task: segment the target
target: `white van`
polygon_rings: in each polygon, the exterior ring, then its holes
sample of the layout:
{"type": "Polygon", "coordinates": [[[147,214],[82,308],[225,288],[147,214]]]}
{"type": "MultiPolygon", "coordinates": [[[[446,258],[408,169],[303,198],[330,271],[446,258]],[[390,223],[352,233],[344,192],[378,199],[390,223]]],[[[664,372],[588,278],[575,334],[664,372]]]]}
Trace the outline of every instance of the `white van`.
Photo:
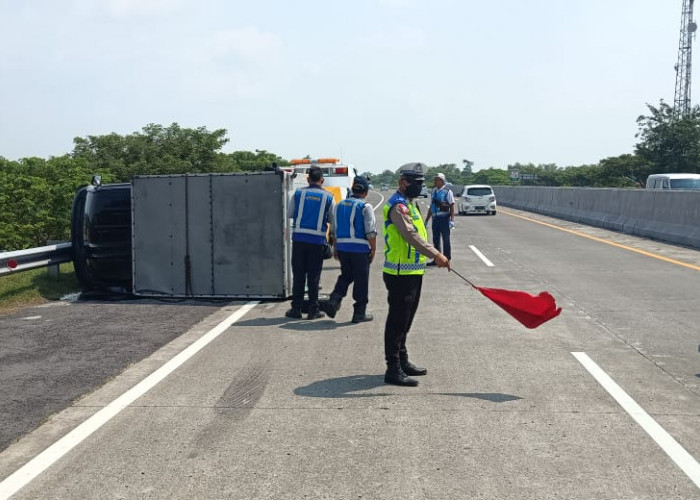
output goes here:
{"type": "Polygon", "coordinates": [[[688,173],[668,173],[664,174],[655,174],[649,175],[646,181],[646,189],[673,189],[696,190],[700,190],[700,174],[688,173]]]}

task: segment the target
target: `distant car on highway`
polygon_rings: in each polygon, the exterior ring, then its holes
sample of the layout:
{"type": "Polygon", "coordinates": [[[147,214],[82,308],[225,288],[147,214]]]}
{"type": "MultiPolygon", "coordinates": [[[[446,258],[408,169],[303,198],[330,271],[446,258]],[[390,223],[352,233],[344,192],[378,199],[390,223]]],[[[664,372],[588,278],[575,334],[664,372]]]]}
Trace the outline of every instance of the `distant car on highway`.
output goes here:
{"type": "Polygon", "coordinates": [[[384,183],[382,183],[381,186],[381,191],[385,191],[389,190],[389,188],[388,184],[384,183]]]}
{"type": "Polygon", "coordinates": [[[419,196],[422,197],[427,198],[429,195],[428,190],[426,185],[424,184],[422,187],[421,191],[419,196]]]}
{"type": "Polygon", "coordinates": [[[458,199],[457,208],[458,214],[463,215],[482,213],[483,214],[496,215],[497,211],[497,206],[496,197],[490,185],[466,185],[458,199]]]}

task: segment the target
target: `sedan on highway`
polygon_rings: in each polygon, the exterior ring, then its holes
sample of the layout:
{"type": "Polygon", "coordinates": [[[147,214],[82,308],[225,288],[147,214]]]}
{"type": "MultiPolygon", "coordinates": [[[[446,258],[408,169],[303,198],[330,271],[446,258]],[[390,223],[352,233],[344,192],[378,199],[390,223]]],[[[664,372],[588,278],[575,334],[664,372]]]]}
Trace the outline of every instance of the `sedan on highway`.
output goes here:
{"type": "Polygon", "coordinates": [[[490,185],[466,185],[462,192],[457,205],[457,210],[460,215],[476,214],[479,213],[483,214],[496,215],[497,211],[497,206],[496,197],[490,185]]]}

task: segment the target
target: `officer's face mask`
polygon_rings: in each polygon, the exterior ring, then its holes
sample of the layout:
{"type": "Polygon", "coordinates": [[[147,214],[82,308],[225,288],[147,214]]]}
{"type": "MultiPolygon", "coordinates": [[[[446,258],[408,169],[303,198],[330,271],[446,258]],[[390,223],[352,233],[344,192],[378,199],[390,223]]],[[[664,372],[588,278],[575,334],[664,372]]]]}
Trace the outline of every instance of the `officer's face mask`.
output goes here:
{"type": "Polygon", "coordinates": [[[420,194],[422,189],[423,181],[421,180],[405,179],[408,184],[405,190],[406,196],[409,198],[417,198],[420,194]]]}

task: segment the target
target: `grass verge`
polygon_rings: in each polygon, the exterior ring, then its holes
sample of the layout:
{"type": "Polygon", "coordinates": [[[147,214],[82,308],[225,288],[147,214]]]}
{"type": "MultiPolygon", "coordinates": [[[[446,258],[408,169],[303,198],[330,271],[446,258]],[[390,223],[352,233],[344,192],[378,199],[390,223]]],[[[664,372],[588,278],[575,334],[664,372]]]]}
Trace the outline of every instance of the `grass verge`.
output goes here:
{"type": "Polygon", "coordinates": [[[0,315],[7,314],[23,307],[40,304],[57,300],[67,294],[80,291],[80,287],[74,272],[73,263],[60,264],[58,276],[49,276],[47,268],[41,268],[0,276],[0,315]]]}

